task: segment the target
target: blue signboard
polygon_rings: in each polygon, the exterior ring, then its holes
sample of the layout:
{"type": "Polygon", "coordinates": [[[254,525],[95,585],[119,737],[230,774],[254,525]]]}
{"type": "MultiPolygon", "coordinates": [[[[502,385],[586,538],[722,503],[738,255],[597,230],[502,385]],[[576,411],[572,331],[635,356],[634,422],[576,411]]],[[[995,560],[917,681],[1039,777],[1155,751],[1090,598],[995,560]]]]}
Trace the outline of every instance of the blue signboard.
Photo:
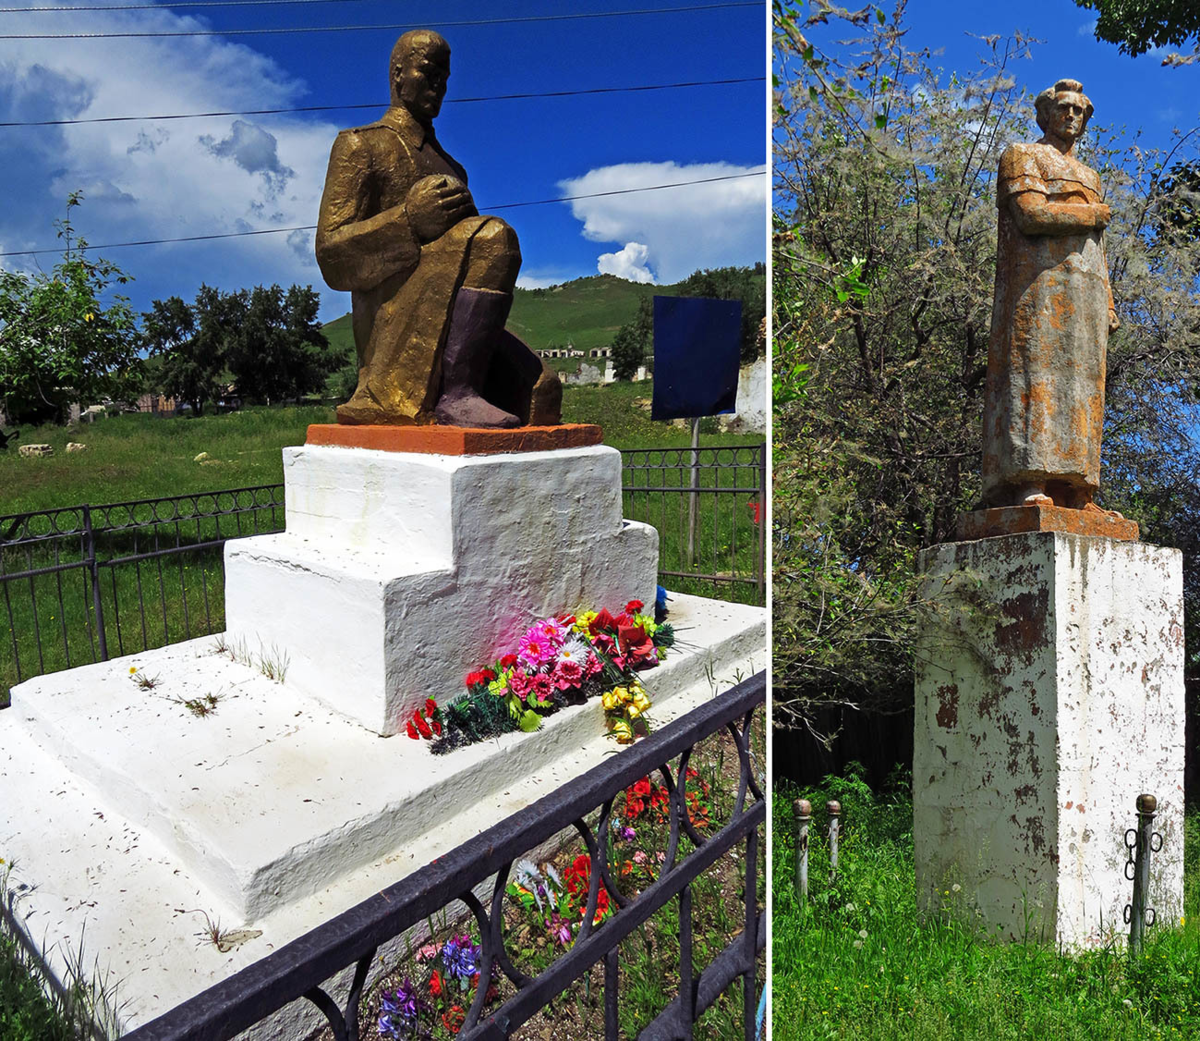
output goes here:
{"type": "Polygon", "coordinates": [[[689,418],[733,412],[735,407],[739,365],[742,301],[696,298],[655,296],[653,301],[654,333],[654,368],[652,420],[689,418]]]}

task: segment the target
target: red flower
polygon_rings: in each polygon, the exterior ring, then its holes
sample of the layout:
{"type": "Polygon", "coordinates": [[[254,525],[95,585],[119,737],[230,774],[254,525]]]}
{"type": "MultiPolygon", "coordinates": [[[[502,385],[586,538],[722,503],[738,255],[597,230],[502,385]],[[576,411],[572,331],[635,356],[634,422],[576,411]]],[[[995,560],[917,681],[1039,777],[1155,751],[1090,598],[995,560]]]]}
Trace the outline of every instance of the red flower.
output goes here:
{"type": "Polygon", "coordinates": [[[636,599],[632,599],[625,605],[625,613],[632,615],[640,614],[644,608],[644,603],[641,601],[636,599]]]}
{"type": "Polygon", "coordinates": [[[606,631],[614,629],[617,622],[607,609],[602,609],[589,624],[589,632],[592,636],[596,636],[606,631]]]}
{"type": "Polygon", "coordinates": [[[482,682],[489,683],[493,681],[497,678],[496,672],[490,668],[486,668],[480,673],[482,682]]]}
{"type": "Polygon", "coordinates": [[[435,735],[441,736],[443,731],[442,724],[436,719],[431,720],[431,727],[435,735]]]}
{"type": "Polygon", "coordinates": [[[502,669],[508,669],[513,667],[517,662],[518,658],[516,654],[507,654],[500,659],[499,663],[502,669]]]}
{"type": "Polygon", "coordinates": [[[651,794],[651,784],[648,776],[635,782],[631,789],[636,795],[647,796],[651,794]]]}
{"type": "Polygon", "coordinates": [[[429,988],[432,995],[436,997],[442,996],[443,988],[443,982],[439,972],[435,970],[432,975],[429,982],[429,988]]]}
{"type": "Polygon", "coordinates": [[[437,704],[434,698],[428,698],[426,702],[426,714],[432,719],[437,709],[437,704]]]}
{"type": "Polygon", "coordinates": [[[482,682],[482,672],[476,671],[468,674],[465,679],[465,687],[469,690],[482,682]]]}
{"type": "Polygon", "coordinates": [[[418,709],[414,712],[413,721],[421,736],[428,739],[432,737],[432,731],[429,725],[421,714],[420,709],[418,709]]]}
{"type": "Polygon", "coordinates": [[[457,1034],[462,1027],[465,1021],[465,1012],[459,1005],[453,1005],[447,1012],[442,1014],[442,1023],[450,1033],[457,1034]]]}
{"type": "Polygon", "coordinates": [[[409,721],[406,726],[406,730],[409,737],[416,740],[420,740],[420,736],[413,722],[409,721]]]}
{"type": "Polygon", "coordinates": [[[576,621],[576,617],[573,615],[565,615],[558,618],[560,624],[567,627],[574,625],[576,621]]]}

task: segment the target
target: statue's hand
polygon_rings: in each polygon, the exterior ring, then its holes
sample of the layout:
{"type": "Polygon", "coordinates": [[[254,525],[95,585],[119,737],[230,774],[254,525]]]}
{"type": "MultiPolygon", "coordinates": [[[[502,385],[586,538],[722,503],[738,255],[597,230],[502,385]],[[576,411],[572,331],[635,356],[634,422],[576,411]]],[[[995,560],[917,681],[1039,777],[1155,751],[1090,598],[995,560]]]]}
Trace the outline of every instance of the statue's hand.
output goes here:
{"type": "Polygon", "coordinates": [[[430,175],[420,180],[410,189],[405,202],[405,209],[410,225],[421,243],[429,242],[438,238],[461,220],[477,215],[477,209],[465,184],[453,177],[446,175],[430,175]]]}
{"type": "Polygon", "coordinates": [[[1095,227],[1099,230],[1103,229],[1107,226],[1111,219],[1111,209],[1107,204],[1101,203],[1094,204],[1095,227]]]}

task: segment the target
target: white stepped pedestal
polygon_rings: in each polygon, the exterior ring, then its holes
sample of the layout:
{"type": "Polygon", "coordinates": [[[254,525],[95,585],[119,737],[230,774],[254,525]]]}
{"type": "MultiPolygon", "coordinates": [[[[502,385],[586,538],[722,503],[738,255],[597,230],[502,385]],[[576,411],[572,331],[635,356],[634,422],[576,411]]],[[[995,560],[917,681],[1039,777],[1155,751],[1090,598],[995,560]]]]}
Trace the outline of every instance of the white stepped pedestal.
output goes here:
{"type": "MultiPolygon", "coordinates": [[[[125,1029],[144,1023],[352,906],[614,754],[598,699],[551,715],[537,734],[515,733],[435,757],[424,743],[392,735],[412,704],[459,695],[464,674],[508,647],[531,620],[580,607],[620,608],[632,597],[652,603],[656,580],[657,532],[620,520],[620,454],[602,447],[461,458],[306,445],[286,452],[288,531],[228,544],[227,633],[34,679],[12,689],[12,707],[0,713],[0,790],[19,793],[0,816],[0,854],[11,867],[6,889],[18,924],[61,980],[79,963],[108,983],[102,1018],[125,1029]],[[202,940],[202,912],[224,929],[248,929],[241,945],[225,952],[202,940]],[[187,707],[212,695],[216,710],[197,716],[187,707]],[[130,669],[156,682],[139,686],[130,669]]],[[[670,603],[678,640],[663,664],[642,674],[656,726],[664,725],[767,664],[765,610],[678,595],[670,603]]],[[[298,1041],[323,1021],[301,1001],[252,1032],[259,1041],[298,1041]]]]}
{"type": "Polygon", "coordinates": [[[1157,830],[1164,835],[1163,849],[1152,857],[1150,900],[1161,922],[1177,921],[1182,908],[1184,725],[1182,570],[1179,550],[1050,531],[943,545],[925,552],[929,594],[942,594],[941,605],[926,626],[918,653],[914,766],[914,838],[919,905],[956,913],[994,938],[1047,938],[1075,948],[1098,944],[1120,931],[1133,886],[1124,876],[1126,829],[1135,827],[1135,798],[1144,791],[1158,796],[1157,830]]]}
{"type": "Polygon", "coordinates": [[[620,454],[606,446],[487,456],[447,456],[308,445],[284,450],[287,532],[226,543],[226,607],[228,640],[256,658],[286,664],[285,684],[383,735],[398,733],[415,708],[431,695],[442,702],[460,694],[465,673],[481,666],[538,618],[576,609],[619,609],[632,598],[654,603],[659,538],[652,527],[622,520],[620,454]]]}

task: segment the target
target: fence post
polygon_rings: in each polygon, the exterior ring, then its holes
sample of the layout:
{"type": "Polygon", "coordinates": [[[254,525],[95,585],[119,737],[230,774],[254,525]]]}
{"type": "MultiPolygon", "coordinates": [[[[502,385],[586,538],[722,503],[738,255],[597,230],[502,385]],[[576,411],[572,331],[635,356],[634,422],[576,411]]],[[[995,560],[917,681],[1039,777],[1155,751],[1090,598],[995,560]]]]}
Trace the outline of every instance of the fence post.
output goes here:
{"type": "Polygon", "coordinates": [[[694,567],[695,555],[695,538],[698,498],[699,476],[699,443],[700,417],[695,417],[692,421],[692,440],[688,532],[688,568],[694,567]]]}
{"type": "Polygon", "coordinates": [[[98,645],[100,660],[107,661],[108,655],[101,594],[99,582],[98,565],[96,557],[94,531],[92,525],[89,505],[83,504],[81,508],[84,530],[85,561],[91,579],[93,606],[98,636],[98,645]]]}
{"type": "Polygon", "coordinates": [[[830,873],[830,879],[836,876],[838,867],[838,840],[840,832],[840,820],[841,806],[839,801],[832,800],[827,803],[826,808],[830,818],[829,825],[830,873]]]}
{"type": "Polygon", "coordinates": [[[761,506],[757,528],[757,585],[759,594],[765,605],[766,579],[766,552],[768,523],[773,521],[773,508],[767,496],[767,455],[766,444],[759,450],[758,495],[761,506]]]}
{"type": "Polygon", "coordinates": [[[792,805],[798,825],[795,872],[798,899],[802,909],[806,907],[808,891],[808,865],[809,833],[812,809],[809,800],[799,799],[792,805]]]}
{"type": "Polygon", "coordinates": [[[1155,909],[1147,906],[1150,853],[1160,851],[1162,844],[1162,836],[1152,830],[1158,802],[1153,794],[1143,793],[1136,800],[1138,823],[1136,829],[1128,829],[1125,834],[1125,841],[1129,854],[1125,869],[1125,877],[1133,882],[1132,902],[1125,907],[1125,920],[1130,926],[1129,948],[1131,957],[1137,958],[1141,954],[1145,928],[1155,920],[1155,909]]]}

